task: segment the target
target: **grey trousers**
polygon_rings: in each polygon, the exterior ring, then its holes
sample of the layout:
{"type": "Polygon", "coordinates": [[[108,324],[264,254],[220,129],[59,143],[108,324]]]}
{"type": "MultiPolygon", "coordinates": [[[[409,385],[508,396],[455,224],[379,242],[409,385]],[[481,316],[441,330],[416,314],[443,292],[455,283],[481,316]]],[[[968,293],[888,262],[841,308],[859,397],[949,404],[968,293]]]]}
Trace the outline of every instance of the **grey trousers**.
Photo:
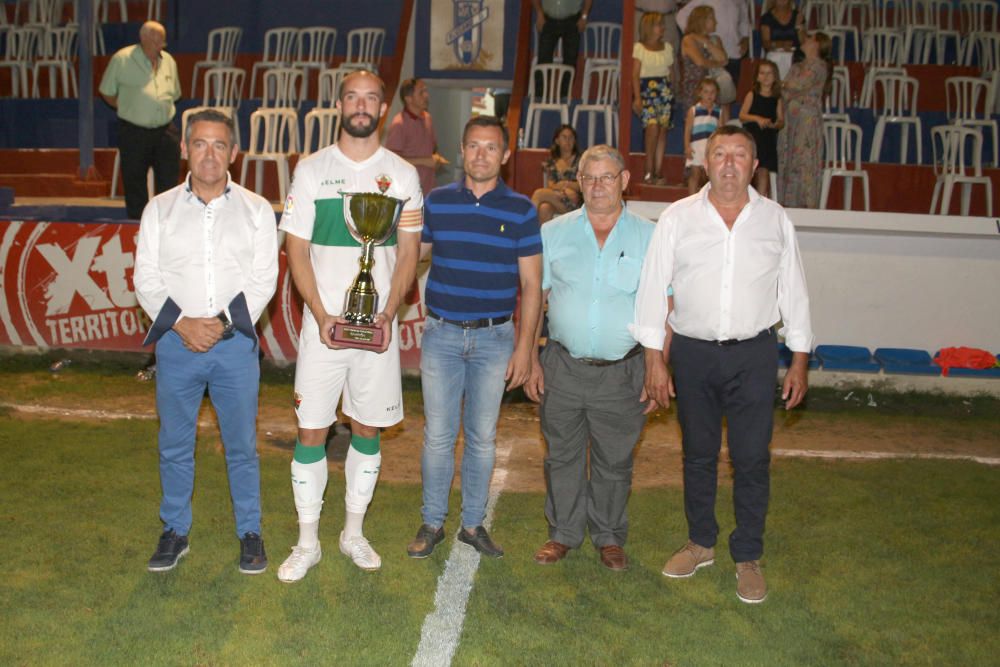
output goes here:
{"type": "Polygon", "coordinates": [[[545,512],[549,525],[549,539],[573,548],[581,546],[588,526],[593,546],[625,545],[628,526],[626,507],[631,485],[634,449],[645,423],[644,406],[639,400],[644,380],[644,358],[641,354],[611,366],[591,366],[576,360],[560,345],[551,341],[541,355],[545,387],[540,413],[542,432],[548,447],[544,465],[547,490],[545,512]],[[588,473],[588,443],[590,447],[588,473]]]}

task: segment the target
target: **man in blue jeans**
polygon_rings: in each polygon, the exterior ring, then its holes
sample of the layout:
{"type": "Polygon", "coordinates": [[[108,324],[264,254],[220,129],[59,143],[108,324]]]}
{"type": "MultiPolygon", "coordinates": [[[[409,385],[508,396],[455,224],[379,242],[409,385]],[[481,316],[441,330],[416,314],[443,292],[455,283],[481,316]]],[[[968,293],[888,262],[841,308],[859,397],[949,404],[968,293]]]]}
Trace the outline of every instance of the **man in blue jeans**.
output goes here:
{"type": "Polygon", "coordinates": [[[185,182],[155,197],[145,206],[138,235],[134,279],[137,300],[153,321],[144,344],[157,343],[156,403],[160,422],[158,441],[162,496],[159,515],[165,527],[147,569],[153,572],[170,571],[189,550],[195,468],[194,453],[198,413],[207,388],[217,416],[225,451],[228,478],[240,547],[239,572],[256,575],[266,570],[267,560],[261,533],[260,475],[256,444],[259,371],[257,338],[254,327],[275,291],[278,272],[277,228],[270,202],[232,182],[227,169],[239,152],[232,118],[211,108],[192,115],[187,125],[183,151],[191,171],[185,182]]]}
{"type": "Polygon", "coordinates": [[[411,558],[426,558],[444,538],[444,524],[455,466],[454,450],[460,422],[464,425],[464,452],[462,462],[462,527],[457,538],[486,556],[501,557],[504,551],[492,541],[483,525],[494,462],[496,428],[505,382],[509,391],[528,380],[541,301],[541,243],[536,212],[529,199],[510,190],[499,177],[501,167],[509,157],[507,130],[492,116],[476,116],[464,128],[462,146],[464,177],[452,185],[435,189],[426,199],[421,254],[434,253],[426,288],[427,319],[422,341],[421,370],[425,420],[425,436],[422,457],[423,498],[422,525],[406,550],[411,558]],[[512,315],[517,303],[518,286],[521,292],[516,348],[512,315]]]}

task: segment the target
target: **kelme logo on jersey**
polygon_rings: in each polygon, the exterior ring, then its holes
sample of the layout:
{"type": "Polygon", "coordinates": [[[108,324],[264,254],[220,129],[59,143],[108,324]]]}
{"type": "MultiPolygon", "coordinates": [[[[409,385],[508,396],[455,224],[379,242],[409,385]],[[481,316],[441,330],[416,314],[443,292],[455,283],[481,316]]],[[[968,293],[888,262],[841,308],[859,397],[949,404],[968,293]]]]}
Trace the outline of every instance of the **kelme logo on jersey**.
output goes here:
{"type": "Polygon", "coordinates": [[[376,177],[376,183],[381,193],[385,194],[393,182],[387,174],[381,174],[376,177]]]}

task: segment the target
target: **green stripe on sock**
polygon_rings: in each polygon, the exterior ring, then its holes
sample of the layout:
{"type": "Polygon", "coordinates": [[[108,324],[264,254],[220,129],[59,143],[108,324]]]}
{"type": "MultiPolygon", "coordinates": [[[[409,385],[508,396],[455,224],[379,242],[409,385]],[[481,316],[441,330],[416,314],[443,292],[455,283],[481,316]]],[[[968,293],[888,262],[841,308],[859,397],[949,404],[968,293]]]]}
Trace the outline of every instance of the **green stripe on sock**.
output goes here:
{"type": "Polygon", "coordinates": [[[367,455],[374,455],[379,453],[380,449],[380,436],[378,432],[374,438],[365,438],[358,435],[352,435],[351,442],[351,446],[360,453],[367,455]]]}
{"type": "Polygon", "coordinates": [[[296,441],[293,457],[295,461],[305,464],[314,463],[323,460],[326,456],[325,446],[304,446],[298,438],[296,441]]]}

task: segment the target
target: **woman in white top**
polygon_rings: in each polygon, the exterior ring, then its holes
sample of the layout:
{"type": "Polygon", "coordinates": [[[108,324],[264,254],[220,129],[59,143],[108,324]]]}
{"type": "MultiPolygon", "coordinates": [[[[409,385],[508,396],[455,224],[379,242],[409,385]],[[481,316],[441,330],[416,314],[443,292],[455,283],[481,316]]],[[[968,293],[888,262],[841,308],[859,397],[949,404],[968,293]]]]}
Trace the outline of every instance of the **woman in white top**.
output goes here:
{"type": "Polygon", "coordinates": [[[632,84],[633,110],[641,119],[644,129],[645,164],[643,182],[649,184],[666,184],[660,173],[666,146],[667,131],[670,125],[673,95],[670,85],[670,74],[674,61],[673,47],[663,41],[664,33],[663,15],[656,11],[644,14],[640,22],[640,41],[636,42],[633,49],[633,79],[632,84]]]}

